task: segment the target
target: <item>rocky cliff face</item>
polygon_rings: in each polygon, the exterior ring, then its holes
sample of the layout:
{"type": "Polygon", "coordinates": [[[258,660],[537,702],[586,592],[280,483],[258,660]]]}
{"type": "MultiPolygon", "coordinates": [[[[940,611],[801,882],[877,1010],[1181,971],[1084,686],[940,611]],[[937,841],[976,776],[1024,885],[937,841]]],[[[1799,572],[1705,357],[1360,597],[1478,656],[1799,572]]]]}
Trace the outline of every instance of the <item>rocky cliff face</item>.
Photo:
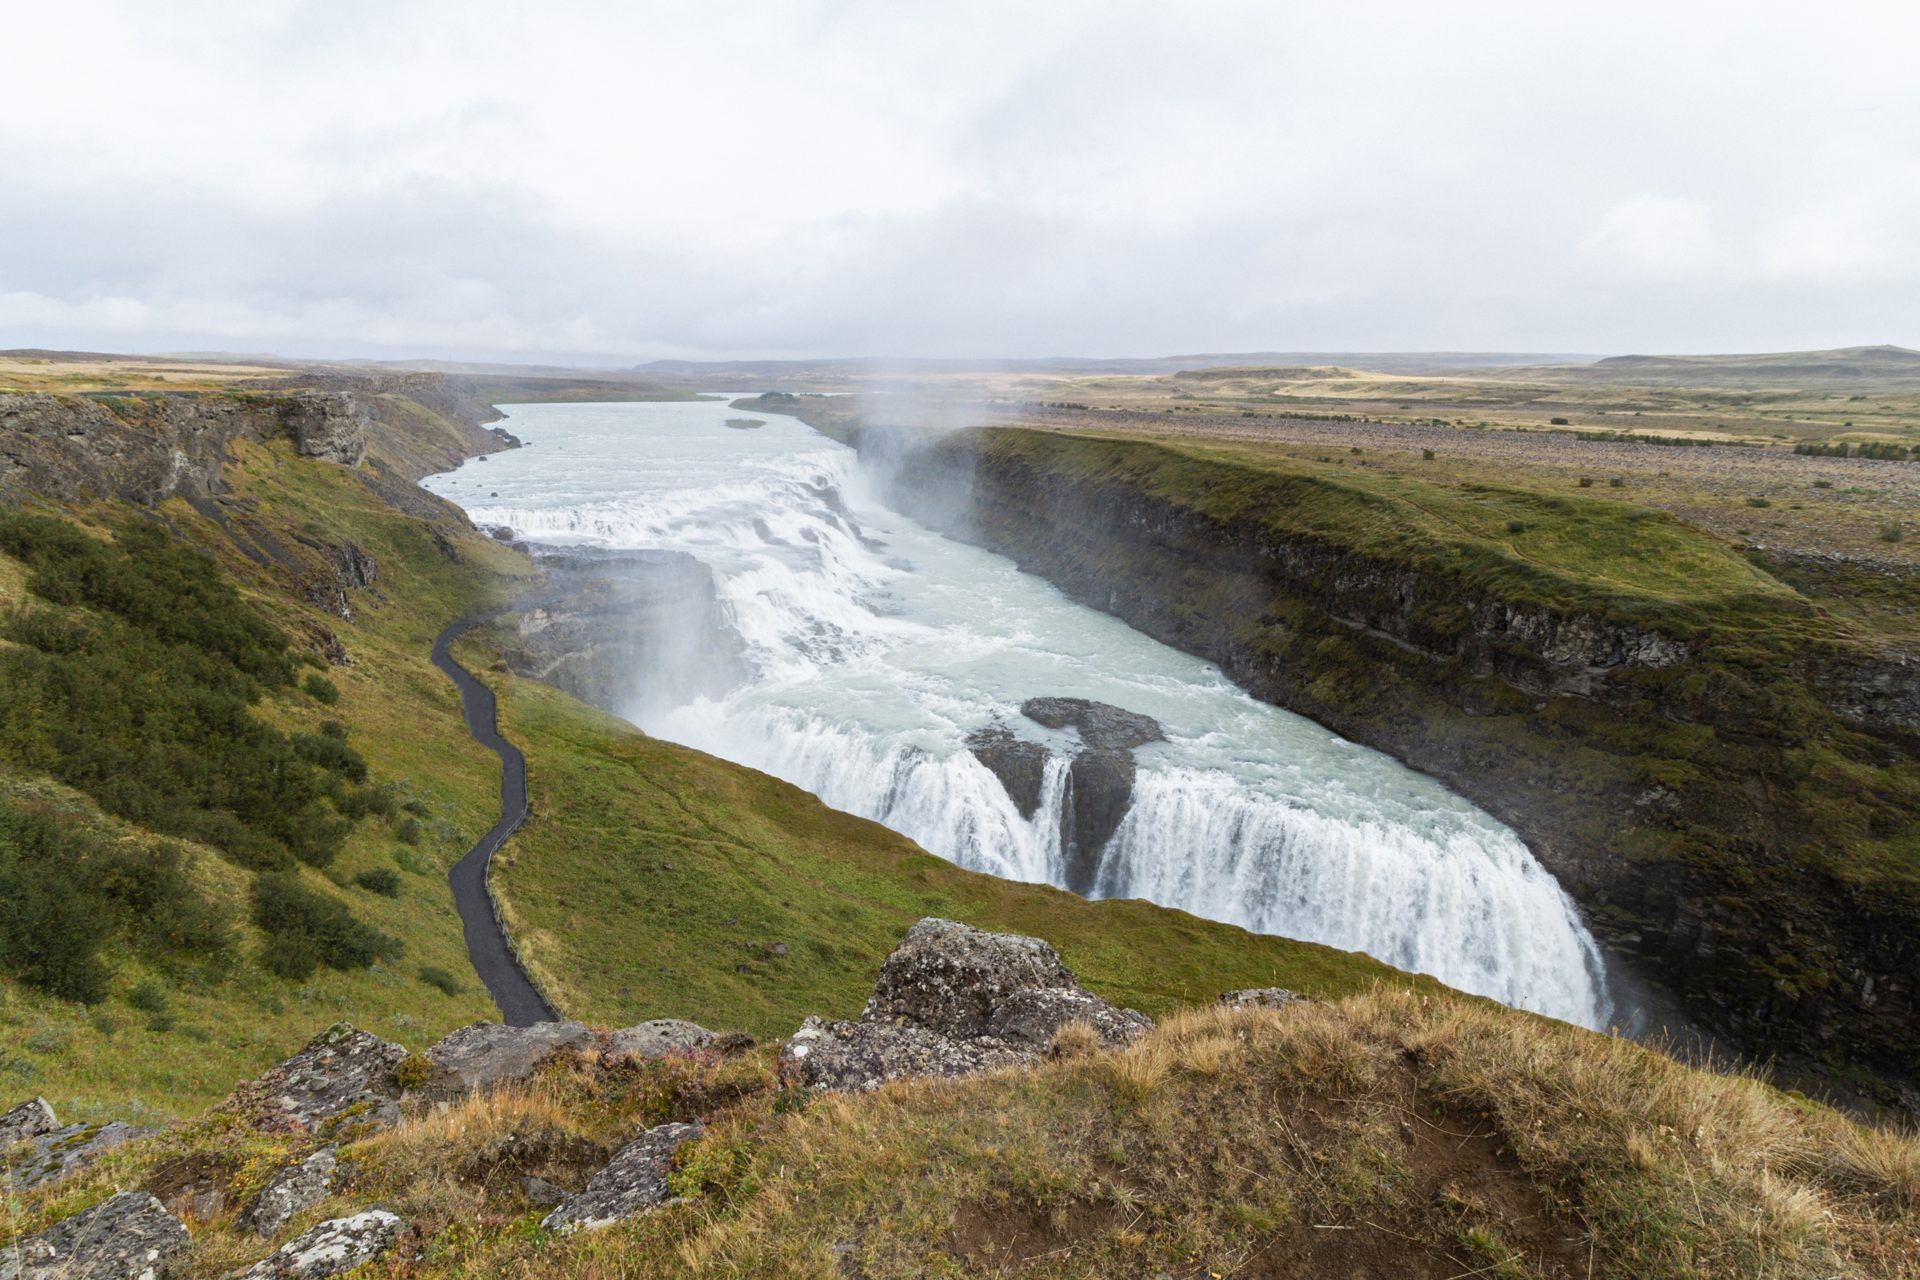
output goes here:
{"type": "Polygon", "coordinates": [[[725,692],[743,678],[744,647],[723,613],[710,569],[688,554],[674,552],[539,548],[534,552],[549,588],[515,618],[516,640],[502,655],[516,673],[554,685],[591,704],[627,717],[725,692]]]}
{"type": "Polygon", "coordinates": [[[0,494],[32,492],[62,500],[88,495],[152,505],[174,496],[205,497],[219,491],[219,470],[235,440],[291,439],[302,454],[354,466],[367,454],[369,418],[365,406],[352,394],[302,391],[283,394],[156,397],[70,397],[36,393],[0,395],[0,494]]]}
{"type": "MultiPolygon", "coordinates": [[[[939,511],[953,475],[970,477],[971,502],[947,531],[1007,554],[1073,596],[1181,649],[1213,660],[1245,688],[1435,775],[1515,827],[1584,906],[1597,932],[1637,969],[1676,992],[1691,1015],[1760,1054],[1790,1049],[1823,1061],[1869,1062],[1908,1078],[1920,1032],[1920,892],[1837,877],[1834,817],[1797,777],[1814,719],[1861,758],[1897,754],[1912,737],[1914,670],[1876,656],[1802,653],[1765,668],[1712,635],[1670,636],[1603,616],[1480,593],[1443,574],[1356,553],[1320,537],[1280,535],[1260,523],[1218,520],[1193,506],[1087,478],[1089,472],[995,446],[996,432],[949,435],[903,466],[891,444],[888,466],[902,510],[939,511]]],[[[1885,836],[1913,828],[1896,799],[1861,792],[1841,814],[1885,836]]]]}

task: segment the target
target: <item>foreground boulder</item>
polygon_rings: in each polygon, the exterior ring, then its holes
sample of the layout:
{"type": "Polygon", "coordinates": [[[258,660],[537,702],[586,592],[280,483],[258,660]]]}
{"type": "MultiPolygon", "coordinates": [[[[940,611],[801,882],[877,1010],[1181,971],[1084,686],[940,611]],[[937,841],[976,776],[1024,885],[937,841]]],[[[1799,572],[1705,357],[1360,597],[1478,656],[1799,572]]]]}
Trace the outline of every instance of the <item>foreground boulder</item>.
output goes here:
{"type": "Polygon", "coordinates": [[[699,1137],[702,1130],[700,1124],[670,1123],[651,1128],[619,1150],[605,1167],[595,1174],[581,1193],[567,1198],[541,1221],[542,1229],[561,1233],[598,1229],[667,1203],[671,1197],[668,1182],[676,1150],[699,1137]]]}
{"type": "Polygon", "coordinates": [[[427,1087],[434,1096],[445,1098],[492,1089],[530,1077],[544,1061],[557,1052],[590,1048],[595,1037],[585,1025],[577,1022],[547,1022],[519,1028],[485,1021],[454,1031],[426,1051],[425,1056],[431,1069],[427,1087]]]}
{"type": "Polygon", "coordinates": [[[236,1091],[234,1103],[254,1111],[264,1123],[295,1126],[308,1132],[330,1132],[344,1128],[384,1129],[397,1122],[400,1087],[394,1079],[394,1069],[407,1055],[403,1047],[341,1023],[323,1032],[298,1053],[236,1091]]]}
{"type": "Polygon", "coordinates": [[[34,1235],[0,1249],[0,1280],[156,1280],[168,1274],[191,1244],[186,1228],[149,1192],[124,1192],[34,1235]]]}
{"type": "Polygon", "coordinates": [[[351,1216],[322,1222],[256,1264],[230,1274],[227,1280],[309,1280],[336,1275],[373,1261],[393,1247],[404,1225],[396,1215],[384,1209],[371,1209],[351,1216]]]}
{"type": "MultiPolygon", "coordinates": [[[[56,1180],[87,1165],[112,1150],[156,1131],[114,1120],[106,1124],[75,1124],[44,1132],[28,1140],[28,1144],[8,1160],[7,1181],[15,1189],[25,1189],[56,1180]]],[[[51,1118],[50,1107],[45,1114],[51,1118]]]]}
{"type": "Polygon", "coordinates": [[[237,1225],[264,1238],[273,1236],[296,1215],[323,1200],[332,1189],[338,1165],[336,1148],[328,1147],[278,1171],[271,1177],[255,1199],[240,1215],[237,1225]]]}
{"type": "Polygon", "coordinates": [[[713,1032],[695,1023],[678,1019],[654,1019],[634,1026],[613,1031],[608,1036],[609,1056],[636,1059],[657,1059],[671,1054],[695,1052],[713,1046],[716,1038],[713,1032]]]}
{"type": "Polygon", "coordinates": [[[0,1150],[12,1147],[18,1143],[47,1134],[59,1127],[50,1104],[43,1097],[36,1097],[12,1108],[0,1116],[0,1150]]]}
{"type": "Polygon", "coordinates": [[[1128,1044],[1152,1025],[1142,1013],[1117,1008],[1084,990],[1050,945],[1038,938],[985,932],[953,921],[927,917],[912,927],[885,963],[861,1019],[851,1022],[809,1018],[781,1051],[782,1076],[811,1087],[847,1090],[871,1089],[886,1081],[917,1076],[955,1077],[1038,1060],[1063,1026],[1084,1022],[1107,1047],[1128,1044]]]}

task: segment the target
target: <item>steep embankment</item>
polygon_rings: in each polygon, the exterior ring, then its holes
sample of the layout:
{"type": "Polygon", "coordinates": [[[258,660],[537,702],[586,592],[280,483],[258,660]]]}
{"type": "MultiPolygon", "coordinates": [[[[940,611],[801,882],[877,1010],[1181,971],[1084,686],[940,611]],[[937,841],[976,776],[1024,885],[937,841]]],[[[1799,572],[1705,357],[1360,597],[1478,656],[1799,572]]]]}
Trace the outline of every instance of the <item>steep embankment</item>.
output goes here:
{"type": "Polygon", "coordinates": [[[859,436],[863,453],[890,462],[899,501],[1174,646],[1212,659],[1245,688],[1434,774],[1513,824],[1588,910],[1598,932],[1684,998],[1693,1015],[1757,1052],[1799,1051],[1841,1068],[1864,1063],[1907,1074],[1919,1035],[1920,771],[1907,753],[1920,730],[1920,672],[1865,645],[1720,542],[1658,513],[1511,488],[1446,487],[1229,448],[1002,429],[959,433],[902,454],[899,441],[872,429],[859,436]]]}

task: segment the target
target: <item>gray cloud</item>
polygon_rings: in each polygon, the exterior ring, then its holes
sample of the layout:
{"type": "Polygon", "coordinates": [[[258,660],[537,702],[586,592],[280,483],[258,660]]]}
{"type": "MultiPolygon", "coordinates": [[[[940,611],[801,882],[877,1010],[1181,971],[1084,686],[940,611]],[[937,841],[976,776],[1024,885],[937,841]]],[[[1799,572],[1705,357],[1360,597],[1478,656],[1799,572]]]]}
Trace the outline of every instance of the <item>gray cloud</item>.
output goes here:
{"type": "Polygon", "coordinates": [[[630,359],[667,355],[1143,354],[1178,350],[1488,348],[1567,351],[1763,349],[1920,338],[1920,88],[1905,62],[1920,42],[1920,13],[1896,4],[1616,6],[1200,3],[900,4],[192,4],[159,8],[102,0],[9,18],[18,55],[0,92],[0,345],[277,350],[290,353],[630,359]]]}

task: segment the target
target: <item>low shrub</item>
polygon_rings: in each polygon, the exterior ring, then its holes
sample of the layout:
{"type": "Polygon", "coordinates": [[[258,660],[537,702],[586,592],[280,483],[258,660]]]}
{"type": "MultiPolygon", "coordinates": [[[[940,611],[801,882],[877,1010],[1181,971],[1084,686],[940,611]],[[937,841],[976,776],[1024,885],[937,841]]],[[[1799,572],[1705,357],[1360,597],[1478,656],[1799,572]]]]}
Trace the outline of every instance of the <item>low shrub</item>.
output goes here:
{"type": "Polygon", "coordinates": [[[337,686],[325,677],[315,673],[306,676],[301,686],[306,694],[324,705],[332,706],[338,703],[341,695],[337,686]]]}
{"type": "Polygon", "coordinates": [[[366,967],[377,960],[398,957],[400,942],[356,920],[344,901],[308,889],[291,873],[275,872],[259,875],[253,889],[253,920],[269,938],[262,963],[279,976],[297,979],[308,977],[319,964],[342,970],[366,967]]]}
{"type": "Polygon", "coordinates": [[[398,873],[392,869],[382,867],[369,869],[358,873],[354,878],[354,883],[361,888],[374,893],[389,897],[398,897],[400,883],[398,873]]]}
{"type": "Polygon", "coordinates": [[[423,966],[418,972],[418,976],[421,981],[439,990],[447,996],[455,996],[461,993],[464,988],[455,977],[443,969],[432,966],[423,966]]]}

